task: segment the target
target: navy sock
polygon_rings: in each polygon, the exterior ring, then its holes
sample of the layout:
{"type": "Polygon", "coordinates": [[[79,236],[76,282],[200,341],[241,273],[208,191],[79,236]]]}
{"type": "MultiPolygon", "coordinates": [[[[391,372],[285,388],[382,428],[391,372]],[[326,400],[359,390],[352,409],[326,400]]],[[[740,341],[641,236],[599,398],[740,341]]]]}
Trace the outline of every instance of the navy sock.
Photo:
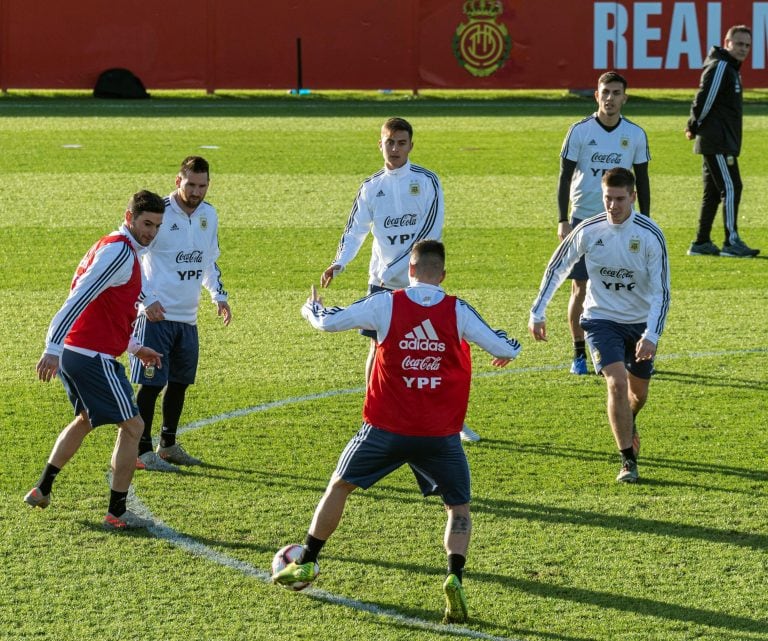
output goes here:
{"type": "Polygon", "coordinates": [[[585,357],[586,359],[586,342],[583,340],[579,341],[573,341],[574,351],[574,358],[585,357]]]}

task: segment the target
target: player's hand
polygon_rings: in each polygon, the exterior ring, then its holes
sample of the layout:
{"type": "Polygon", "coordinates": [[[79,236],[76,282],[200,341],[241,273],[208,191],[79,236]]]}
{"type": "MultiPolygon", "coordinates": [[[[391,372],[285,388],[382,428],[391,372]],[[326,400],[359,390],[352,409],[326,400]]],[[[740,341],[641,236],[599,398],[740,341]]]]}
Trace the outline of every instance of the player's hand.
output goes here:
{"type": "Polygon", "coordinates": [[[528,324],[529,331],[536,341],[547,341],[546,323],[544,320],[540,322],[529,322],[529,326],[528,324]]]}
{"type": "Polygon", "coordinates": [[[499,358],[497,357],[492,360],[492,365],[500,368],[504,367],[510,363],[513,359],[509,358],[499,358]]]}
{"type": "Polygon", "coordinates": [[[323,307],[323,300],[318,294],[316,287],[313,284],[311,287],[310,297],[306,301],[311,305],[316,304],[323,307]]]}
{"type": "Polygon", "coordinates": [[[641,338],[636,345],[635,357],[637,361],[644,361],[653,359],[656,353],[656,345],[648,339],[641,338]]]}
{"type": "Polygon", "coordinates": [[[57,373],[59,366],[59,357],[44,352],[36,366],[36,369],[39,380],[45,382],[49,382],[57,373]]]}
{"type": "Polygon", "coordinates": [[[134,355],[140,360],[145,367],[153,366],[158,369],[162,369],[162,354],[147,346],[142,346],[134,355]]]}
{"type": "Polygon", "coordinates": [[[684,131],[685,134],[687,139],[689,140],[693,140],[695,138],[695,134],[693,134],[690,130],[686,128],[684,131]]]}
{"type": "Polygon", "coordinates": [[[321,274],[321,278],[320,280],[322,288],[327,288],[337,273],[341,270],[341,266],[337,264],[332,264],[321,274]]]}
{"type": "Polygon", "coordinates": [[[572,228],[569,221],[563,221],[558,223],[557,235],[560,241],[564,240],[571,232],[572,228]]]}
{"type": "Polygon", "coordinates": [[[217,316],[222,317],[224,326],[228,326],[232,319],[232,312],[230,307],[227,302],[223,301],[217,301],[217,316]]]}
{"type": "Polygon", "coordinates": [[[158,300],[154,302],[145,308],[145,314],[148,321],[152,322],[156,322],[161,321],[165,319],[165,310],[163,306],[158,300]]]}

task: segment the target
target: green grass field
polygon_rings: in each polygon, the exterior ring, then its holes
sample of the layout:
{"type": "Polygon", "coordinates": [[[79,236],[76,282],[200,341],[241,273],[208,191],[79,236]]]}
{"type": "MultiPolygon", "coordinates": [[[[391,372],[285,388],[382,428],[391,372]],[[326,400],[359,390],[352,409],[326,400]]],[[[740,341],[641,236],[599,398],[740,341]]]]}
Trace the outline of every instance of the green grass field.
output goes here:
{"type": "MultiPolygon", "coordinates": [[[[700,194],[700,161],[683,135],[690,96],[645,93],[628,102],[623,113],[646,128],[651,146],[652,211],[667,237],[671,258],[673,300],[648,404],[640,417],[642,481],[634,487],[614,483],[619,463],[605,415],[605,389],[600,378],[570,376],[564,289],[549,308],[549,343],[536,344],[526,335],[527,313],[556,240],[556,186],[560,145],[569,124],[594,110],[592,100],[558,96],[381,98],[242,96],[179,99],[166,95],[148,102],[96,102],[83,97],[0,97],[0,263],[2,274],[0,353],[0,452],[0,638],[10,640],[420,640],[470,637],[549,641],[768,641],[768,545],[766,436],[768,261],[691,258],[684,253],[695,232],[700,194]],[[439,173],[446,193],[447,289],[473,302],[489,322],[520,338],[524,352],[507,370],[495,370],[478,349],[468,422],[484,439],[467,449],[473,474],[473,537],[465,578],[472,620],[461,628],[441,626],[444,512],[438,499],[422,500],[408,471],[402,469],[371,490],[353,495],[341,525],[324,550],[316,593],[293,594],[263,581],[272,556],[284,543],[302,542],[313,510],[344,444],[359,426],[366,342],[353,332],[327,336],[309,329],[298,310],[332,257],[357,188],[382,162],[376,146],[379,125],[389,115],[403,115],[415,125],[413,160],[439,173]],[[213,164],[209,200],[220,209],[223,272],[234,314],[233,324],[224,329],[207,302],[200,313],[202,353],[198,382],[187,395],[182,442],[208,463],[178,476],[137,472],[134,497],[159,523],[150,533],[105,534],[100,528],[108,497],[106,475],[115,429],[99,427],[60,475],[48,510],[29,510],[22,502],[72,412],[59,382],[40,384],[34,373],[48,323],[63,301],[75,266],[95,238],[119,225],[129,195],[142,187],[167,195],[182,157],[197,152],[213,164]]],[[[768,102],[747,102],[742,170],[745,186],[739,224],[745,241],[767,253],[768,102]]],[[[370,243],[326,294],[326,303],[347,305],[364,292],[370,243]]],[[[719,215],[714,240],[721,242],[719,215]]]]}

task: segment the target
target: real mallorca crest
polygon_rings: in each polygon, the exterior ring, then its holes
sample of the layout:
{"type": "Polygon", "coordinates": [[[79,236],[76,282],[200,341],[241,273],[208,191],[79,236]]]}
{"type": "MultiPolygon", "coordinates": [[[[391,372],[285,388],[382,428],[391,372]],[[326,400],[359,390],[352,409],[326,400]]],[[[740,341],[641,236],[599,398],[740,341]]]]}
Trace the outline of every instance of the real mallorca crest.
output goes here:
{"type": "Polygon", "coordinates": [[[460,65],[473,75],[479,77],[489,76],[502,67],[509,57],[512,46],[512,42],[505,24],[496,22],[496,18],[503,12],[502,0],[466,0],[462,10],[469,20],[459,25],[453,37],[453,52],[460,65]]]}

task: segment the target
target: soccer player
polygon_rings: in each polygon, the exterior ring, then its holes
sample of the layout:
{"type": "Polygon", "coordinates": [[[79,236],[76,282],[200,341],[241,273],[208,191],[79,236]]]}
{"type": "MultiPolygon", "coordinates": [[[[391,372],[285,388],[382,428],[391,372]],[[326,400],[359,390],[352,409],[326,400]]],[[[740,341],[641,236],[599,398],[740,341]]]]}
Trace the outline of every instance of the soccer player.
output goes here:
{"type": "MultiPolygon", "coordinates": [[[[597,112],[570,126],[561,150],[561,165],[558,186],[558,207],[559,211],[558,236],[561,241],[581,222],[603,211],[601,179],[606,170],[616,167],[633,168],[636,176],[639,211],[650,216],[650,191],[648,164],[651,158],[646,134],[643,129],[620,114],[627,99],[625,78],[613,70],[600,75],[594,96],[598,106],[597,112]],[[571,222],[567,221],[569,200],[571,204],[571,222]]],[[[584,263],[581,259],[568,277],[572,283],[567,315],[573,342],[573,359],[570,370],[571,374],[584,375],[588,374],[584,333],[579,324],[579,319],[583,309],[588,277],[584,263]]]]}
{"type": "Polygon", "coordinates": [[[705,61],[698,91],[693,100],[685,133],[688,140],[694,140],[694,152],[702,155],[703,194],[697,234],[688,251],[688,255],[705,255],[733,257],[755,257],[760,250],[751,248],[739,237],[737,224],[738,212],[743,186],[741,180],[738,159],[742,143],[743,91],[739,69],[751,50],[751,30],[746,25],[736,25],[727,31],[723,47],[713,46],[705,61]],[[722,201],[725,238],[722,250],[710,240],[713,222],[722,201]]]}
{"type": "MultiPolygon", "coordinates": [[[[321,274],[321,286],[326,289],[333,280],[356,256],[369,232],[373,234],[372,253],[369,265],[369,294],[379,291],[394,290],[408,285],[408,255],[414,243],[423,239],[441,239],[444,221],[444,196],[438,175],[409,161],[409,155],[413,148],[413,130],[409,121],[394,117],[386,120],[382,126],[378,145],[384,159],[384,168],[366,179],[359,189],[332,264],[321,274]]],[[[372,331],[364,330],[360,333],[370,338],[370,348],[365,368],[366,381],[370,380],[376,349],[375,337],[372,331]]],[[[462,429],[462,440],[477,441],[481,438],[465,424],[462,429]]]]}
{"type": "Polygon", "coordinates": [[[467,302],[446,294],[440,285],[445,276],[445,249],[440,241],[424,240],[414,243],[409,260],[409,286],[402,290],[377,292],[344,308],[325,308],[314,287],[301,313],[314,328],[331,332],[360,328],[374,332],[379,342],[364,402],[362,427],[345,448],[312,520],[302,557],[274,575],[273,582],[286,585],[314,580],[314,565],[320,551],[339,523],[349,494],[359,487],[365,489],[406,463],[422,472],[417,476],[423,495],[441,494],[448,516],[443,543],[448,557],[448,575],[443,585],[446,601],[445,622],[464,622],[468,616],[462,576],[470,538],[470,474],[459,435],[467,407],[471,377],[471,360],[467,340],[475,343],[493,355],[493,366],[504,367],[521,352],[520,344],[500,330],[492,330],[467,302]]]}
{"type": "Polygon", "coordinates": [[[144,430],[139,445],[137,468],[155,471],[177,471],[176,465],[198,465],[202,462],[188,453],[175,438],[188,386],[195,381],[199,352],[197,317],[202,286],[207,289],[225,326],[231,322],[232,314],[216,260],[220,253],[218,242],[218,218],[216,209],[204,200],[209,184],[209,163],[200,156],[188,156],[182,163],[176,179],[176,190],[167,197],[164,224],[154,242],[142,256],[145,278],[142,294],[142,303],[134,334],[143,344],[151,346],[163,354],[163,369],[147,368],[137,359],[131,358],[131,382],[139,384],[136,400],[144,423],[144,430]],[[151,433],[156,400],[165,386],[162,404],[162,429],[157,450],[153,453],[151,433]]]}
{"type": "Polygon", "coordinates": [[[146,527],[152,523],[126,509],[126,499],[134,471],[138,443],[143,427],[123,365],[115,359],[127,350],[147,366],[161,367],[161,353],[139,343],[131,336],[141,285],[141,270],[136,251],[152,242],[163,220],[164,205],[162,197],[147,191],[139,191],[129,201],[124,223],[119,230],[102,238],[90,248],[77,267],[67,299],[49,324],[45,348],[36,368],[39,379],[47,383],[58,373],[75,411],[75,418],[59,435],[38,483],[25,496],[24,501],[32,507],[46,508],[50,503],[52,486],[59,472],[78,450],[84,439],[95,427],[112,422],[118,425],[118,433],[111,461],[112,477],[109,507],[102,525],[109,530],[146,527]]]}
{"type": "Polygon", "coordinates": [[[660,228],[651,220],[632,209],[636,199],[634,175],[628,169],[616,168],[605,173],[602,178],[605,211],[581,223],[563,241],[550,259],[530,314],[529,329],[536,341],[547,340],[545,310],[554,293],[580,258],[584,257],[589,279],[581,322],[596,370],[604,376],[607,386],[607,412],[614,438],[622,458],[622,466],[616,480],[620,482],[636,482],[638,478],[637,459],[640,443],[635,424],[635,418],[646,402],[658,342],[664,328],[670,302],[670,277],[666,243],[660,228]]]}

